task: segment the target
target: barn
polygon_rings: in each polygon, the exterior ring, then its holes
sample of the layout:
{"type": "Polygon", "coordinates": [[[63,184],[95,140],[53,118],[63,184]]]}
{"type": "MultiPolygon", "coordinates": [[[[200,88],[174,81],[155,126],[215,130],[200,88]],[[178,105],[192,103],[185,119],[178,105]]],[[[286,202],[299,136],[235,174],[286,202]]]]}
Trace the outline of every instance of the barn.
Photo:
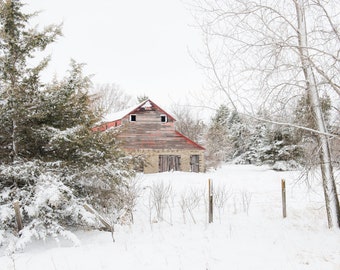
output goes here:
{"type": "Polygon", "coordinates": [[[149,99],[129,109],[106,116],[102,124],[93,130],[103,131],[109,128],[119,128],[120,130],[118,137],[123,148],[127,152],[138,155],[143,155],[147,161],[142,169],[144,173],[153,173],[171,171],[204,172],[204,147],[191,140],[176,130],[175,125],[175,119],[169,114],[149,99]]]}

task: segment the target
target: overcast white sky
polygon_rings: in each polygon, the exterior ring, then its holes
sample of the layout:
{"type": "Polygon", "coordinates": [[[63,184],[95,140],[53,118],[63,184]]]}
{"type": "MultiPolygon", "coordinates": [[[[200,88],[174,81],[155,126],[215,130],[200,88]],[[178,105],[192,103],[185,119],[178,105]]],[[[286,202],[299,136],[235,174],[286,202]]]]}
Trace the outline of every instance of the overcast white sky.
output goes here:
{"type": "Polygon", "coordinates": [[[95,75],[92,79],[94,83],[116,83],[129,94],[133,96],[145,94],[163,106],[178,100],[178,96],[184,96],[191,92],[200,92],[205,79],[203,73],[190,57],[189,50],[197,54],[201,43],[201,32],[193,27],[194,22],[189,11],[181,0],[98,0],[94,1],[82,0],[38,0],[30,1],[26,0],[27,5],[26,9],[43,12],[33,21],[41,26],[53,23],[63,23],[63,36],[47,50],[52,56],[52,60],[45,77],[51,77],[55,74],[60,78],[65,74],[71,58],[87,64],[86,73],[95,75]]]}

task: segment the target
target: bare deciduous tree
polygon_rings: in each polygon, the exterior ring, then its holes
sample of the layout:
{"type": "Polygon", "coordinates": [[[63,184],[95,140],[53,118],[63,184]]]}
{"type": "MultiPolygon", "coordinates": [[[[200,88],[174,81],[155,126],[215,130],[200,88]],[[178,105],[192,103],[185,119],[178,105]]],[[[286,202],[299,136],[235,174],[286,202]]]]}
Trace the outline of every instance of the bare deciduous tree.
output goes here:
{"type": "Polygon", "coordinates": [[[187,106],[173,105],[171,109],[172,112],[176,118],[176,129],[183,134],[192,140],[198,143],[203,143],[203,137],[205,132],[206,126],[202,120],[197,116],[195,118],[193,111],[187,106]]]}
{"type": "Polygon", "coordinates": [[[100,85],[97,85],[95,89],[92,90],[92,105],[96,111],[99,111],[104,114],[108,114],[114,112],[120,111],[129,107],[132,97],[125,93],[118,85],[114,84],[104,84],[100,85]]]}
{"type": "Polygon", "coordinates": [[[336,98],[340,98],[340,79],[338,75],[340,71],[340,35],[339,24],[340,18],[337,1],[303,0],[285,0],[281,1],[259,0],[194,0],[194,8],[197,13],[197,21],[205,36],[206,53],[202,65],[206,67],[210,80],[216,88],[225,94],[228,105],[249,116],[254,117],[253,112],[260,108],[270,112],[271,118],[261,120],[292,126],[314,132],[319,146],[319,153],[324,191],[327,216],[329,227],[340,227],[340,210],[332,164],[330,148],[330,138],[334,138],[339,141],[339,136],[330,132],[325,124],[324,117],[320,102],[320,94],[325,93],[336,98]],[[294,106],[301,95],[307,95],[310,103],[313,122],[312,128],[294,125],[289,122],[279,121],[277,117],[283,109],[294,106]]]}

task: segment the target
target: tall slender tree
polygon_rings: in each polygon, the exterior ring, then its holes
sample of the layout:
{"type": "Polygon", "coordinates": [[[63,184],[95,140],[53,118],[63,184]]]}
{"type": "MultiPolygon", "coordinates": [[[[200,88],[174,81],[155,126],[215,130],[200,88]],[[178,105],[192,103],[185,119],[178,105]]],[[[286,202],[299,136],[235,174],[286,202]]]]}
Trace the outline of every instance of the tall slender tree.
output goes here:
{"type": "Polygon", "coordinates": [[[0,59],[1,101],[1,123],[5,125],[1,127],[1,132],[5,132],[6,144],[2,144],[3,161],[7,156],[13,162],[23,156],[25,152],[25,139],[29,129],[33,123],[27,122],[27,116],[33,114],[41,85],[39,78],[40,71],[44,69],[49,61],[47,57],[36,66],[28,67],[28,61],[34,57],[34,53],[45,49],[47,45],[55,41],[57,37],[61,35],[61,31],[60,26],[53,25],[46,28],[41,32],[33,28],[29,29],[27,26],[28,21],[34,15],[25,14],[21,11],[23,4],[17,0],[0,1],[0,23],[1,27],[0,32],[0,51],[1,49],[0,59]]]}
{"type": "Polygon", "coordinates": [[[310,57],[309,49],[308,35],[306,23],[305,3],[301,0],[294,0],[297,19],[297,26],[298,48],[299,54],[301,61],[301,68],[303,72],[305,80],[305,88],[311,104],[312,113],[316,129],[322,133],[317,135],[318,144],[320,148],[319,152],[321,169],[323,181],[323,185],[326,207],[328,222],[329,227],[340,226],[340,209],[336,186],[331,159],[329,136],[325,135],[328,133],[324,115],[322,110],[316,78],[314,69],[313,68],[313,63],[310,57]]]}

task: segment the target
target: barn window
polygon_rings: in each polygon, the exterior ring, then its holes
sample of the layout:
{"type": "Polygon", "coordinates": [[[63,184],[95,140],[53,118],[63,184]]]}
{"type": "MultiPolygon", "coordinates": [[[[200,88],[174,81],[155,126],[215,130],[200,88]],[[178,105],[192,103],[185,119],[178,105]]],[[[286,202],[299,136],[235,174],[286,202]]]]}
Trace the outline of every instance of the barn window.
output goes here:
{"type": "Polygon", "coordinates": [[[136,115],[135,114],[131,114],[130,116],[130,120],[131,122],[135,122],[136,120],[136,115]]]}
{"type": "Polygon", "coordinates": [[[167,116],[165,115],[161,115],[161,121],[162,123],[166,123],[167,121],[167,116]]]}

